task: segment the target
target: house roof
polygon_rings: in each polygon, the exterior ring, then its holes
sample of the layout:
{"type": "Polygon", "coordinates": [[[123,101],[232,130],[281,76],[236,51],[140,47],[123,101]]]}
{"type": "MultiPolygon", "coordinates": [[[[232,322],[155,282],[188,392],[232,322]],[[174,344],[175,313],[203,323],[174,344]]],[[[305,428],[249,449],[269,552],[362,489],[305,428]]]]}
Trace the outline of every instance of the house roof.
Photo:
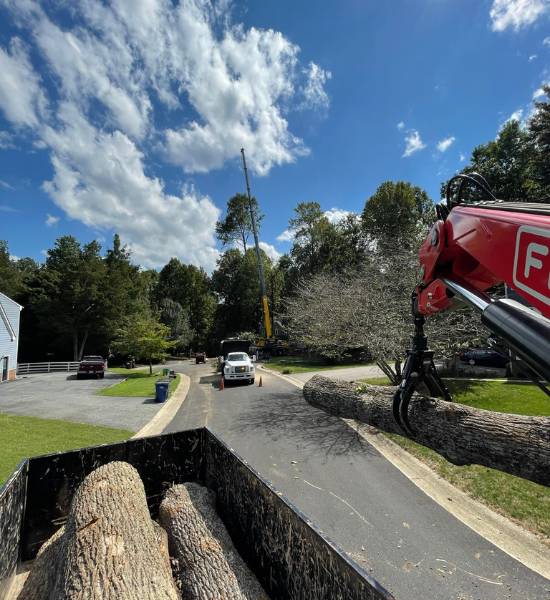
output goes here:
{"type": "Polygon", "coordinates": [[[4,302],[4,301],[9,303],[14,304],[20,308],[21,309],[23,309],[23,306],[16,302],[12,299],[6,295],[4,293],[0,292],[0,304],[4,302]]]}
{"type": "Polygon", "coordinates": [[[17,335],[15,330],[10,321],[5,311],[4,304],[10,303],[17,306],[20,311],[23,307],[4,294],[0,292],[0,320],[2,321],[10,335],[12,342],[16,339],[17,335]]]}

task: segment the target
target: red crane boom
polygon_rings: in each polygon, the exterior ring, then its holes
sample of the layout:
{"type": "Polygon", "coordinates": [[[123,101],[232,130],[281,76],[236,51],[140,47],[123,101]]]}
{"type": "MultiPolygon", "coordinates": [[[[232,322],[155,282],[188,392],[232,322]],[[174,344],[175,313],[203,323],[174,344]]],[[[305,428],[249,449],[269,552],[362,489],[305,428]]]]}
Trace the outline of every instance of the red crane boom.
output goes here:
{"type": "Polygon", "coordinates": [[[403,371],[403,379],[394,396],[394,417],[403,430],[410,435],[415,435],[407,416],[410,397],[422,382],[431,394],[450,400],[451,396],[437,373],[423,328],[426,316],[449,309],[457,298],[473,307],[481,313],[482,322],[511,348],[514,353],[522,359],[531,377],[550,395],[543,381],[550,381],[550,204],[505,202],[496,199],[483,178],[476,173],[458,175],[450,181],[447,187],[447,205],[437,205],[438,218],[418,253],[422,269],[422,280],[412,293],[412,310],[415,327],[411,348],[408,352],[403,371]],[[525,299],[529,306],[510,299],[493,300],[485,292],[503,282],[525,299]],[[475,185],[490,197],[489,201],[461,203],[461,194],[464,182],[475,185]],[[451,199],[452,183],[460,182],[455,201],[451,199]]]}

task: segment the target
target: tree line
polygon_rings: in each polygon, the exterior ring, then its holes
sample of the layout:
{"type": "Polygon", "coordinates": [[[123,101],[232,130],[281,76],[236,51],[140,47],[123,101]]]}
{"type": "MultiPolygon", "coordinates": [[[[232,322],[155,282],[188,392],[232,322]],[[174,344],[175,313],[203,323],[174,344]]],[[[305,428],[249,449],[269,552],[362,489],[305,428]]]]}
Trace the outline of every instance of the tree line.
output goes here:
{"type": "MultiPolygon", "coordinates": [[[[82,244],[72,236],[59,237],[42,265],[30,258],[11,260],[7,242],[0,242],[0,290],[24,306],[20,336],[20,361],[79,359],[85,353],[129,353],[128,341],[140,331],[142,337],[163,338],[168,344],[157,355],[168,349],[177,353],[200,349],[216,354],[219,340],[232,335],[254,336],[261,332],[262,324],[255,250],[250,247],[251,213],[247,197],[238,193],[228,201],[225,215],[215,228],[223,250],[212,274],[174,258],[159,270],[143,269],[132,262],[130,253],[116,234],[111,245],[104,253],[98,241],[82,244]]],[[[410,183],[386,181],[380,185],[359,214],[349,214],[337,222],[331,222],[317,202],[299,202],[289,223],[293,243],[289,252],[274,262],[261,250],[261,254],[275,331],[319,356],[332,360],[364,355],[392,362],[402,356],[409,334],[409,297],[418,277],[416,253],[434,218],[434,204],[425,191],[410,183]]],[[[547,201],[550,197],[550,101],[539,101],[526,124],[513,120],[504,124],[495,139],[474,149],[464,172],[478,171],[486,178],[499,199],[526,201],[547,201]]],[[[458,346],[480,343],[487,335],[470,313],[457,311],[431,320],[433,340],[439,350],[450,355],[458,346]]],[[[255,198],[251,207],[260,228],[263,217],[255,198]]],[[[544,86],[545,95],[550,98],[550,86],[544,86]]]]}

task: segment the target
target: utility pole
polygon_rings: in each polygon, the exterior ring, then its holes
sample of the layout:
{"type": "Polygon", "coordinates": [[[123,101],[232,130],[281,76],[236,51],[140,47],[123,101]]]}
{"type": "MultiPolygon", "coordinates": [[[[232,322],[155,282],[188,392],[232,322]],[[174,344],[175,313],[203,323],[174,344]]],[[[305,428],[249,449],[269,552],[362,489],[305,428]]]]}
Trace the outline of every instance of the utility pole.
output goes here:
{"type": "Polygon", "coordinates": [[[257,258],[261,300],[264,316],[264,322],[266,335],[267,339],[272,337],[272,331],[268,300],[267,298],[264,273],[259,244],[256,222],[250,189],[249,181],[244,148],[241,148],[242,159],[246,184],[248,201],[251,221],[257,258]]]}

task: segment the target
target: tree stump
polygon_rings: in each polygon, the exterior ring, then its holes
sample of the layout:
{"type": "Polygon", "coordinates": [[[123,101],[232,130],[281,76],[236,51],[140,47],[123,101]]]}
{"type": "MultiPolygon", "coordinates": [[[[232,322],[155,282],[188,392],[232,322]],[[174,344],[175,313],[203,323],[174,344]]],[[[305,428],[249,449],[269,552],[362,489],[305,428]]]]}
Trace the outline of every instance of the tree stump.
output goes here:
{"type": "Polygon", "coordinates": [[[238,553],[223,523],[215,510],[215,497],[213,492],[195,483],[187,483],[183,485],[177,485],[168,490],[160,508],[160,521],[168,533],[169,545],[175,564],[175,575],[183,600],[267,600],[268,596],[238,553]]]}
{"type": "MultiPolygon", "coordinates": [[[[550,486],[550,418],[509,414],[483,410],[456,403],[415,395],[411,399],[409,410],[409,420],[415,431],[414,441],[431,448],[455,465],[478,464],[512,474],[546,486],[550,486]]],[[[392,402],[395,387],[364,385],[362,394],[358,392],[356,384],[315,376],[303,386],[303,395],[308,403],[332,415],[355,420],[372,425],[383,431],[400,434],[407,437],[393,419],[392,402]]]]}
{"type": "Polygon", "coordinates": [[[171,571],[164,532],[150,517],[143,484],[137,471],[127,463],[112,462],[97,469],[88,475],[74,495],[66,524],[41,549],[18,600],[133,600],[156,599],[176,600],[179,596],[171,571]]]}

